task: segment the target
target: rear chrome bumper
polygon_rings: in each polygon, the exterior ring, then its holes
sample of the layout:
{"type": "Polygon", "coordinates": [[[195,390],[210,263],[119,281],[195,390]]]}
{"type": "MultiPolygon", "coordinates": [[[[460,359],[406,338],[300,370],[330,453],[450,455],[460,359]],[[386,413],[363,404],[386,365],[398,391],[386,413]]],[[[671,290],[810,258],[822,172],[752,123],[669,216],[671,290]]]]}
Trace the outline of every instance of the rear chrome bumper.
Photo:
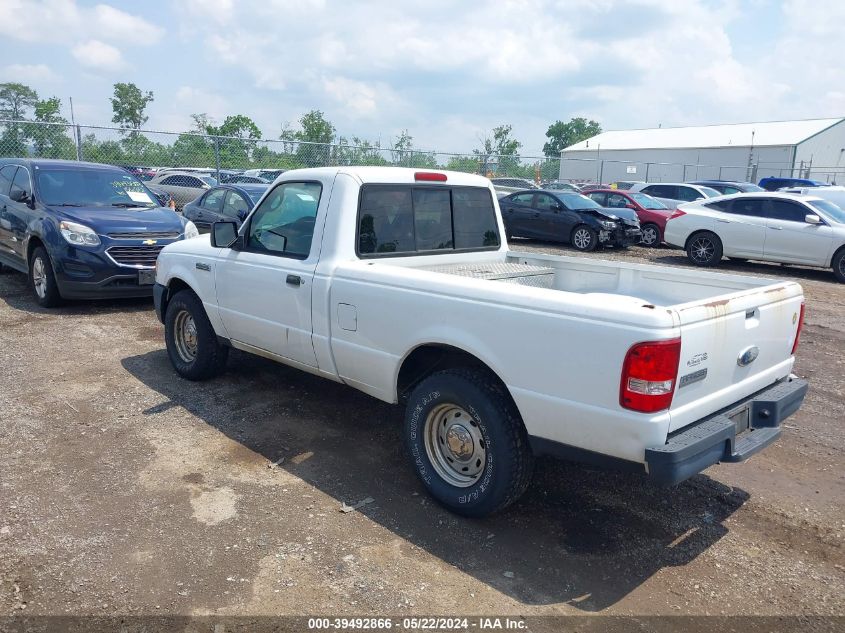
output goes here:
{"type": "Polygon", "coordinates": [[[646,470],[652,480],[666,484],[676,484],[719,462],[740,462],[761,450],[776,440],[781,434],[781,422],[800,408],[808,389],[808,382],[792,375],[781,381],[729,406],[725,409],[670,434],[665,445],[645,449],[646,470]]]}

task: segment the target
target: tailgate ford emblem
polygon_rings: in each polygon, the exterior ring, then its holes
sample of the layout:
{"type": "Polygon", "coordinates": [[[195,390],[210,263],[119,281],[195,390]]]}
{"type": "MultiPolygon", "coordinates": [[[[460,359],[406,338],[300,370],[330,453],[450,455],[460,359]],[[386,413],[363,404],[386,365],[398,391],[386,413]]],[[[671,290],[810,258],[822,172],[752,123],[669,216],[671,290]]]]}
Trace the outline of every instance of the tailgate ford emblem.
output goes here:
{"type": "Polygon", "coordinates": [[[740,366],[746,366],[752,363],[759,355],[759,348],[756,346],[752,346],[743,350],[740,354],[737,359],[737,364],[740,366]]]}

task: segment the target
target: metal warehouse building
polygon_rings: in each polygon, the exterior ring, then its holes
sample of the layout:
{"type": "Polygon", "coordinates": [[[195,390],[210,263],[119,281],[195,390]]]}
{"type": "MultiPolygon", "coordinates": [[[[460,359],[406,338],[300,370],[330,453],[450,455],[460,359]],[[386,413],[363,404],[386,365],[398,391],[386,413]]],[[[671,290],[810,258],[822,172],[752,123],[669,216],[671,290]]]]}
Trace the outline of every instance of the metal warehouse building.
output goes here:
{"type": "Polygon", "coordinates": [[[764,176],[784,176],[807,177],[828,182],[845,182],[845,118],[836,118],[671,128],[663,128],[605,132],[562,150],[560,180],[607,182],[630,180],[658,182],[686,181],[700,179],[718,179],[756,182],[764,176]]]}

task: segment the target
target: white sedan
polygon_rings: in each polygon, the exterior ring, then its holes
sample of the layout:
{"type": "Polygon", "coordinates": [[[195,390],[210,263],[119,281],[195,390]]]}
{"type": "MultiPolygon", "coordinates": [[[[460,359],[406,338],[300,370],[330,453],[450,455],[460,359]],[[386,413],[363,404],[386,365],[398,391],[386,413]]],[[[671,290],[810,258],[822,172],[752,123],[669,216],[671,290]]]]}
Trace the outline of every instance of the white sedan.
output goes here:
{"type": "Polygon", "coordinates": [[[845,212],[834,203],[816,196],[774,192],[762,194],[758,193],[737,194],[682,204],[667,222],[664,239],[667,243],[685,249],[690,261],[699,266],[716,266],[725,255],[732,259],[745,260],[749,259],[832,268],[838,281],[845,283],[845,212]]]}

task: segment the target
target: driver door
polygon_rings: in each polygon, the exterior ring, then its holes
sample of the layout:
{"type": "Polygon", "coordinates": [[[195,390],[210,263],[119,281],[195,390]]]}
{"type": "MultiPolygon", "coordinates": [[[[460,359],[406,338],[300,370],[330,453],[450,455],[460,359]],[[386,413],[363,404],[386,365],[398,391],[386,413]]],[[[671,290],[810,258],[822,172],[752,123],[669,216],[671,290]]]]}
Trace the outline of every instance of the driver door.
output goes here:
{"type": "Polygon", "coordinates": [[[216,286],[219,314],[232,343],[241,343],[256,352],[264,351],[312,367],[318,366],[311,339],[312,329],[311,310],[313,279],[319,256],[319,239],[314,239],[318,211],[328,206],[327,194],[323,200],[324,189],[330,189],[330,182],[282,182],[266,196],[242,229],[243,249],[223,249],[216,273],[216,286]]]}

